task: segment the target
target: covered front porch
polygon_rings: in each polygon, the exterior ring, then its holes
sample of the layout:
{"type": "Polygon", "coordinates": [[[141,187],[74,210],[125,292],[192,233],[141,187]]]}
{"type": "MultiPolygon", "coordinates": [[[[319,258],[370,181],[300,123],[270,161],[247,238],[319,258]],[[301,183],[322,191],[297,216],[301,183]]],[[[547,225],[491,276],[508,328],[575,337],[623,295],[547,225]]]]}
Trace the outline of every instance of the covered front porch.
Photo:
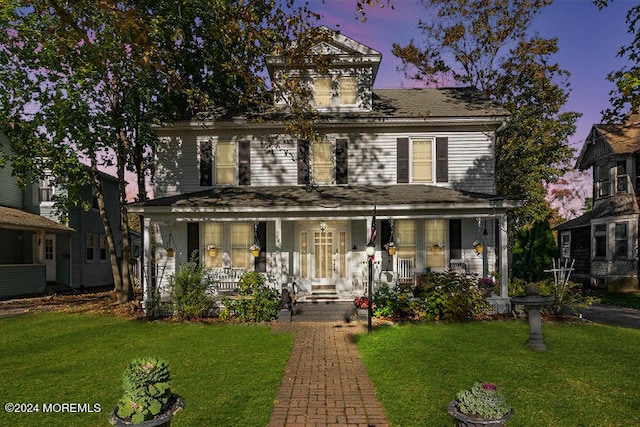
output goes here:
{"type": "Polygon", "coordinates": [[[222,278],[226,288],[231,288],[242,270],[255,270],[266,274],[273,287],[295,292],[299,300],[351,300],[366,293],[368,278],[367,258],[364,252],[372,229],[374,204],[376,208],[376,252],[373,271],[373,283],[414,282],[416,275],[428,270],[437,271],[454,270],[479,277],[492,277],[499,281],[498,291],[491,299],[497,311],[502,312],[510,308],[507,292],[508,265],[506,209],[511,206],[506,200],[466,195],[455,190],[413,185],[403,194],[406,204],[396,203],[391,195],[385,197],[385,187],[327,187],[315,189],[294,186],[285,197],[282,188],[273,187],[215,190],[155,200],[131,206],[131,211],[144,213],[144,256],[147,271],[156,271],[154,278],[145,273],[145,291],[147,296],[156,286],[166,295],[171,276],[185,262],[198,262],[213,275],[222,278]],[[155,233],[155,265],[151,265],[152,256],[150,244],[152,229],[155,233]],[[429,200],[436,192],[442,197],[437,201],[429,200]],[[242,196],[232,194],[241,189],[242,196]]]}

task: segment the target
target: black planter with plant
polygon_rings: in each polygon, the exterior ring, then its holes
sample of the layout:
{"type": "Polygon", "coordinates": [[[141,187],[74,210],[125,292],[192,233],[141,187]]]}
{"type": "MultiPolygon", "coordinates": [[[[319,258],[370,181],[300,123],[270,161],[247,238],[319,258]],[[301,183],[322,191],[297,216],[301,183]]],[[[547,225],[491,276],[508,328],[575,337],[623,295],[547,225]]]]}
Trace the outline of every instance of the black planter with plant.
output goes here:
{"type": "Polygon", "coordinates": [[[160,359],[152,357],[144,357],[133,360],[127,367],[123,375],[123,384],[124,394],[111,414],[109,420],[111,424],[119,427],[135,425],[143,427],[168,427],[173,416],[176,412],[184,407],[184,403],[181,397],[171,392],[171,377],[168,364],[160,359]]]}
{"type": "Polygon", "coordinates": [[[458,427],[474,427],[489,426],[500,427],[513,416],[513,410],[508,404],[503,394],[499,392],[494,384],[488,383],[475,383],[471,389],[458,392],[456,399],[448,405],[448,411],[450,415],[456,419],[458,427]]]}

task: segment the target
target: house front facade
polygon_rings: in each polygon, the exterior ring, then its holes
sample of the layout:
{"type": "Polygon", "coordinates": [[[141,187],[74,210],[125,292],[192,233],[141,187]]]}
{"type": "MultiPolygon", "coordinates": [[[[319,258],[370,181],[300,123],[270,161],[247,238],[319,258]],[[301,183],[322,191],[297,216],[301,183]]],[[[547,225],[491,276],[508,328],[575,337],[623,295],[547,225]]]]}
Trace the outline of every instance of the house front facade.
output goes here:
{"type": "Polygon", "coordinates": [[[556,227],[562,256],[567,259],[575,260],[577,277],[593,286],[616,291],[638,291],[639,287],[638,225],[640,218],[640,211],[638,200],[640,193],[640,115],[630,115],[624,123],[616,125],[594,125],[582,149],[575,167],[580,170],[591,170],[593,177],[592,187],[593,207],[591,211],[578,218],[556,227]]]}
{"type": "MultiPolygon", "coordinates": [[[[490,298],[499,312],[511,309],[507,293],[508,266],[506,213],[521,203],[498,196],[495,190],[495,133],[509,119],[506,111],[482,98],[477,90],[469,88],[421,89],[372,89],[381,54],[335,31],[331,39],[316,48],[332,55],[331,65],[321,74],[308,69],[303,75],[313,92],[312,103],[317,112],[316,128],[320,138],[309,141],[286,134],[286,122],[277,116],[258,121],[237,117],[180,122],[158,129],[155,176],[155,199],[130,205],[128,211],[144,215],[144,257],[147,270],[156,274],[146,275],[145,290],[148,297],[156,285],[166,292],[171,276],[183,264],[194,260],[218,275],[247,270],[263,271],[278,290],[287,287],[301,300],[327,299],[350,300],[365,293],[369,278],[365,249],[375,229],[374,283],[414,282],[415,276],[427,270],[440,271],[454,269],[483,277],[497,277],[499,291],[490,298]],[[152,229],[156,229],[153,260],[150,246],[152,229]]],[[[271,79],[276,82],[291,71],[279,57],[267,60],[271,79]]]]}

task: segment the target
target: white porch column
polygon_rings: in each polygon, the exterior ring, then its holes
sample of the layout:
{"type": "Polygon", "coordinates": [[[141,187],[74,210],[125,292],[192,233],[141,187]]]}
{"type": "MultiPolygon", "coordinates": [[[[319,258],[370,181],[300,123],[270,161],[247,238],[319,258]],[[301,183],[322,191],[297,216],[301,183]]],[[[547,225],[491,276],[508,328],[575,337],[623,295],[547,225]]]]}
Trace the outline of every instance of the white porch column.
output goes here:
{"type": "Polygon", "coordinates": [[[279,219],[275,219],[275,255],[276,272],[275,277],[277,281],[277,287],[280,292],[283,286],[282,273],[282,252],[281,254],[282,246],[282,220],[278,218],[279,219]]]}
{"type": "Polygon", "coordinates": [[[508,263],[508,229],[507,214],[502,214],[498,216],[498,221],[500,236],[500,283],[501,287],[500,296],[503,298],[508,298],[508,276],[509,272],[508,263]]]}
{"type": "Polygon", "coordinates": [[[143,228],[143,248],[141,268],[143,269],[143,293],[144,297],[143,306],[146,312],[147,307],[146,306],[147,302],[152,301],[153,294],[151,279],[152,270],[151,243],[151,237],[150,233],[151,219],[147,217],[144,217],[143,228]]]}

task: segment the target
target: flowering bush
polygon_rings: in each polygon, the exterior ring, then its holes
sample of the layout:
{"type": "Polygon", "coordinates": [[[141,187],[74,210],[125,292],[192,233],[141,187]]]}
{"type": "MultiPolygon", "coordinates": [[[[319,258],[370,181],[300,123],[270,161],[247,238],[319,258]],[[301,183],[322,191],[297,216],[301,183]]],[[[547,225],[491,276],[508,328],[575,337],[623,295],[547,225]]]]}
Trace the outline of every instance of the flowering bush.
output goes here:
{"type": "Polygon", "coordinates": [[[483,419],[492,420],[500,419],[509,413],[511,409],[503,395],[497,389],[496,385],[489,383],[482,383],[476,382],[471,389],[460,391],[456,396],[456,401],[458,409],[465,414],[483,419]]]}
{"type": "Polygon", "coordinates": [[[366,296],[360,296],[362,297],[355,298],[354,303],[355,307],[359,309],[368,309],[369,300],[368,299],[366,296]]]}
{"type": "Polygon", "coordinates": [[[495,284],[492,278],[481,278],[478,282],[478,287],[485,289],[486,288],[493,288],[495,284]]]}

